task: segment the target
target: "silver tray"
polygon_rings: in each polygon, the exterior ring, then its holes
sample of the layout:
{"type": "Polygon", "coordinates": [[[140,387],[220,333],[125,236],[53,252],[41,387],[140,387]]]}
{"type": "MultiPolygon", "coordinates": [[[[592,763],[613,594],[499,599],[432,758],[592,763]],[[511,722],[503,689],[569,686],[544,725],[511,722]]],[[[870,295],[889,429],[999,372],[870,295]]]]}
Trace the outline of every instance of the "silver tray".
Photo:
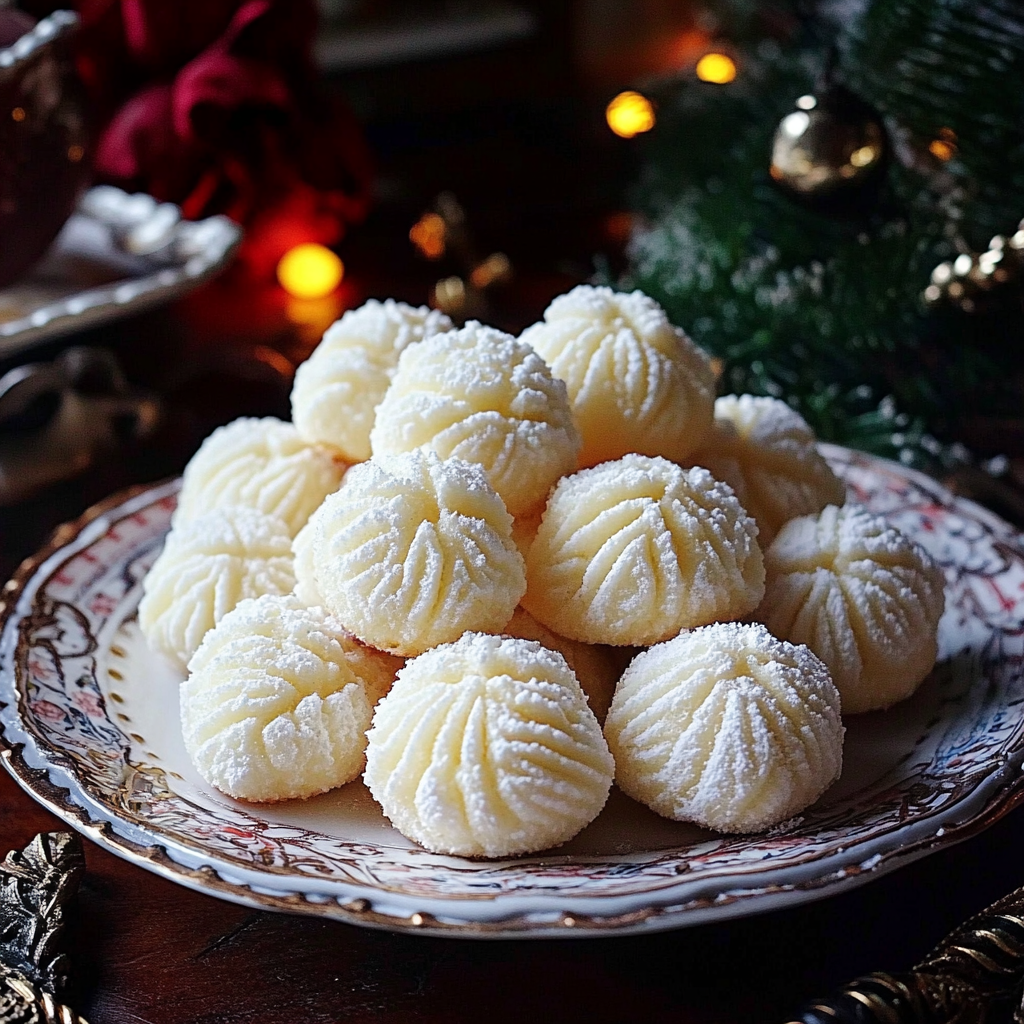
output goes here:
{"type": "Polygon", "coordinates": [[[51,339],[126,316],[184,294],[229,263],[241,239],[243,230],[224,215],[197,221],[184,220],[180,208],[144,194],[130,194],[110,186],[96,186],[87,192],[40,263],[21,279],[0,291],[0,359],[51,339]]]}

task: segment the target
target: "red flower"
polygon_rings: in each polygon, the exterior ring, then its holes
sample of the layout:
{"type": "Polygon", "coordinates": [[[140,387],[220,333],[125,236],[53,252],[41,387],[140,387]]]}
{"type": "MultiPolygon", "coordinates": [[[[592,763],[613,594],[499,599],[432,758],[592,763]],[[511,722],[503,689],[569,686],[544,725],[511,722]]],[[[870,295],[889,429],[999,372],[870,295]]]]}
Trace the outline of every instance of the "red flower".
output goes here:
{"type": "Polygon", "coordinates": [[[104,710],[98,697],[89,691],[81,690],[75,693],[73,697],[73,701],[87,716],[99,718],[104,717],[104,710]]]}
{"type": "Polygon", "coordinates": [[[66,716],[62,709],[50,702],[45,700],[38,700],[30,704],[34,714],[41,718],[54,722],[64,721],[66,716]]]}
{"type": "Polygon", "coordinates": [[[241,256],[257,274],[270,273],[287,247],[306,240],[331,245],[341,237],[346,224],[362,218],[368,209],[371,164],[363,136],[346,107],[324,95],[309,54],[317,16],[311,0],[77,0],[83,22],[79,65],[103,125],[94,156],[98,178],[181,204],[189,218],[224,213],[249,227],[241,256]]]}

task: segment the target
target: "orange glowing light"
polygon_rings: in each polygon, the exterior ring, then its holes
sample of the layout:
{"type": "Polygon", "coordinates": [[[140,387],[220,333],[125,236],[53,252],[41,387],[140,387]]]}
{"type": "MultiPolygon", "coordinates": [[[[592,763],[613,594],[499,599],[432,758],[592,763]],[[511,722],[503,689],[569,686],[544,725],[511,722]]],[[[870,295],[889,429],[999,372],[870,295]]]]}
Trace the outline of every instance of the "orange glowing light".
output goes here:
{"type": "Polygon", "coordinates": [[[943,162],[947,162],[955,156],[958,150],[956,133],[947,126],[938,130],[938,137],[929,144],[928,148],[932,155],[943,162]]]}
{"type": "Polygon", "coordinates": [[[447,229],[443,217],[436,213],[427,212],[412,227],[409,232],[410,240],[422,256],[430,260],[438,260],[445,254],[447,229]]]}
{"type": "Polygon", "coordinates": [[[725,84],[734,80],[737,72],[736,63],[726,54],[715,52],[710,52],[701,57],[695,68],[697,76],[700,80],[716,84],[725,84]]]}
{"type": "Polygon", "coordinates": [[[652,103],[643,95],[634,91],[625,91],[616,96],[606,107],[606,119],[609,126],[616,135],[625,138],[631,138],[638,134],[651,130],[655,124],[655,115],[652,103]]]}
{"type": "Polygon", "coordinates": [[[325,247],[316,243],[305,243],[296,246],[286,252],[277,265],[277,278],[282,287],[292,296],[303,299],[315,299],[331,294],[344,277],[344,265],[337,255],[325,247]]]}

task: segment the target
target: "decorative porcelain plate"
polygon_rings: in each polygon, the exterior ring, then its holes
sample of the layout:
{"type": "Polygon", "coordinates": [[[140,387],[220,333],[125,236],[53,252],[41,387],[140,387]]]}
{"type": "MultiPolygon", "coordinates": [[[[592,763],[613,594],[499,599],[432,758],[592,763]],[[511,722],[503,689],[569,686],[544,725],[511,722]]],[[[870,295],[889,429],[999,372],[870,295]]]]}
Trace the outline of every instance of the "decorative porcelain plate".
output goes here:
{"type": "Polygon", "coordinates": [[[792,905],[852,887],[983,829],[1018,802],[1024,792],[1024,544],[1019,533],[991,514],[900,466],[833,448],[826,453],[849,484],[852,498],[865,503],[917,538],[946,569],[948,605],[940,626],[940,664],[913,697],[889,711],[849,719],[842,779],[810,810],[763,835],[724,836],[662,819],[615,791],[601,816],[570,844],[542,855],[491,863],[428,854],[393,831],[360,782],[308,801],[258,807],[233,801],[205,785],[188,763],[178,727],[177,674],[147,649],[134,619],[142,579],[158,552],[174,508],[177,483],[149,487],[111,500],[65,528],[7,584],[0,648],[0,733],[5,764],[28,792],[100,846],[192,888],[251,906],[324,915],[359,924],[448,935],[517,937],[638,932],[695,924],[792,905]]]}

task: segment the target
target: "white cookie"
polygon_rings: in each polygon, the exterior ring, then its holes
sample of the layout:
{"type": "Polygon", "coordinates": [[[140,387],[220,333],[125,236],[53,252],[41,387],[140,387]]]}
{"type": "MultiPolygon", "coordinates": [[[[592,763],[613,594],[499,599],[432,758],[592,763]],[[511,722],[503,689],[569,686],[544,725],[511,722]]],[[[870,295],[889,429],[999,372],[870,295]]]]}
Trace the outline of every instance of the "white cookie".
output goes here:
{"type": "Polygon", "coordinates": [[[479,464],[512,515],[517,516],[542,506],[552,485],[564,474],[574,470],[581,440],[572,419],[564,383],[554,378],[545,362],[532,349],[506,334],[472,321],[460,330],[435,336],[403,352],[391,385],[379,406],[370,442],[375,455],[393,455],[421,448],[436,452],[442,459],[455,458],[479,464]]]}
{"type": "Polygon", "coordinates": [[[545,359],[555,376],[566,381],[570,403],[584,443],[577,463],[584,468],[634,452],[682,461],[700,446],[712,426],[715,380],[709,358],[681,331],[670,323],[662,307],[641,292],[619,293],[605,287],[582,285],[553,300],[544,314],[544,320],[527,329],[520,337],[545,359]]]}
{"type": "Polygon", "coordinates": [[[623,791],[665,817],[697,823],[722,832],[760,831],[789,818],[813,803],[841,773],[844,730],[840,719],[840,698],[824,665],[806,648],[777,640],[760,624],[720,623],[684,633],[637,656],[620,679],[604,729],[616,764],[616,782],[623,791]]]}
{"type": "Polygon", "coordinates": [[[433,852],[475,857],[505,857],[550,848],[566,842],[597,816],[606,801],[612,780],[612,760],[597,722],[564,658],[532,641],[469,633],[455,642],[432,650],[406,663],[390,693],[378,705],[369,736],[365,782],[391,821],[402,833],[433,852]]]}

